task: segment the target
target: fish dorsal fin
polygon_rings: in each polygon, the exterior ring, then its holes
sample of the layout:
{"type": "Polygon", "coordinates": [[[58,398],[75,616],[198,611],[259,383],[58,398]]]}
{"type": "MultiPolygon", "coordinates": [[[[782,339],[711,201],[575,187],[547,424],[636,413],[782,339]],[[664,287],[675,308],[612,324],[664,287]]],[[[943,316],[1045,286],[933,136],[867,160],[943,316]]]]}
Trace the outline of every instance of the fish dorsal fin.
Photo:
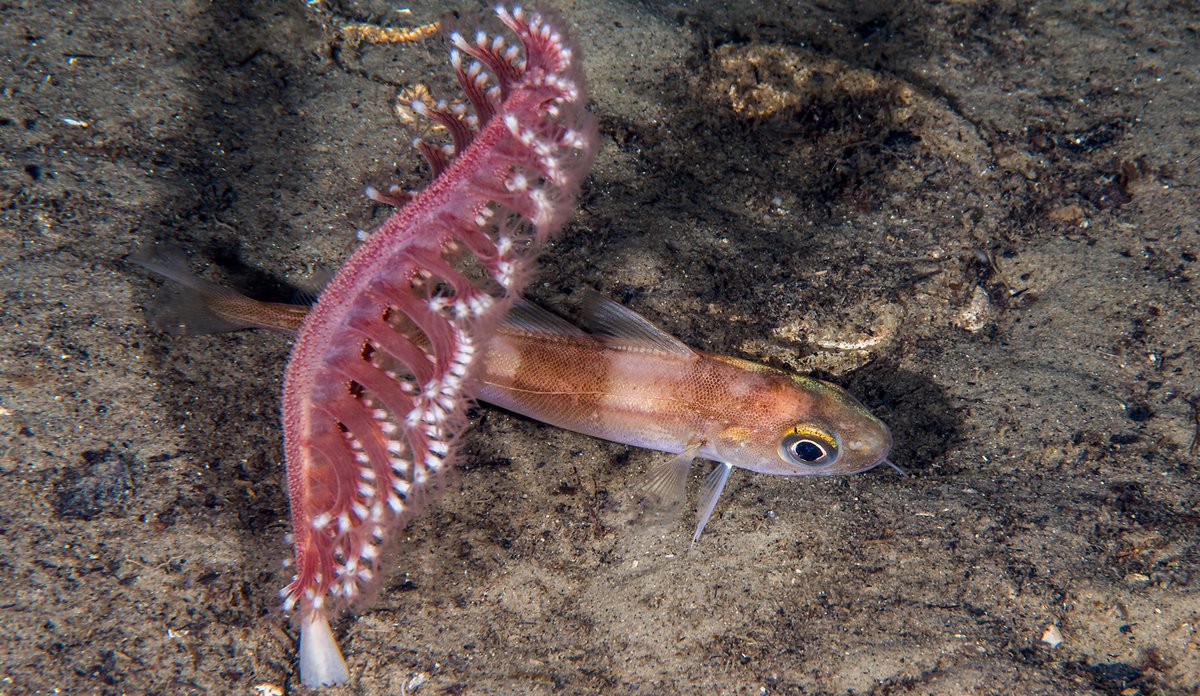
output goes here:
{"type": "Polygon", "coordinates": [[[695,353],[682,342],[668,334],[637,313],[591,290],[585,291],[582,319],[588,331],[611,348],[622,350],[665,353],[692,357],[695,353]]]}
{"type": "Polygon", "coordinates": [[[327,268],[318,268],[313,272],[312,276],[299,287],[292,295],[291,299],[293,304],[309,306],[315,306],[321,293],[333,278],[337,271],[327,268]]]}
{"type": "Polygon", "coordinates": [[[531,334],[561,336],[586,336],[584,331],[562,318],[539,306],[522,298],[517,298],[508,312],[501,321],[501,326],[513,330],[531,334]]]}

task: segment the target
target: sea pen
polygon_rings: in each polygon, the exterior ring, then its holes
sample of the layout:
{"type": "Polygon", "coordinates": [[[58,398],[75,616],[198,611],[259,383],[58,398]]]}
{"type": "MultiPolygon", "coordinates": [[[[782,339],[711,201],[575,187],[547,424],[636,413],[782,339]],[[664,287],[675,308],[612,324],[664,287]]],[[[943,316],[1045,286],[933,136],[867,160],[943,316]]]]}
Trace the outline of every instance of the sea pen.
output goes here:
{"type": "Polygon", "coordinates": [[[299,623],[301,683],[310,686],[346,683],[349,671],[330,630],[329,619],[362,595],[386,570],[382,560],[393,533],[420,511],[453,461],[470,394],[470,381],[496,323],[528,280],[533,256],[572,212],[579,186],[594,156],[597,135],[593,119],[588,113],[578,51],[555,19],[543,13],[497,7],[494,14],[517,36],[517,43],[480,31],[470,38],[451,33],[451,60],[470,107],[413,102],[413,110],[445,128],[453,142],[443,147],[417,141],[435,178],[419,193],[368,190],[370,197],[398,208],[341,267],[301,325],[284,377],[283,420],[296,575],[283,591],[284,607],[299,623]]]}

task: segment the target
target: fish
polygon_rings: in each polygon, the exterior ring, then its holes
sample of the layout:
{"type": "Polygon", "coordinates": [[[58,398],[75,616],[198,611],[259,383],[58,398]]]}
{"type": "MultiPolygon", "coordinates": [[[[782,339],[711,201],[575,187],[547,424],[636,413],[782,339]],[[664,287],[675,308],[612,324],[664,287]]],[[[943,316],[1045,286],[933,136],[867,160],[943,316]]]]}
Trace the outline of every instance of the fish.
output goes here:
{"type": "Polygon", "coordinates": [[[780,370],[744,359],[694,350],[630,309],[593,292],[585,292],[581,329],[527,301],[515,302],[488,345],[475,391],[479,400],[566,430],[674,455],[652,467],[642,490],[656,507],[671,509],[684,500],[689,472],[696,458],[716,462],[702,484],[692,545],[700,539],[734,467],[764,474],[788,476],[833,476],[857,474],[883,464],[899,469],[887,459],[894,440],[886,425],[846,391],[829,382],[780,370]]]}
{"type": "MultiPolygon", "coordinates": [[[[906,473],[888,459],[894,440],[888,427],[866,407],[838,385],[735,357],[694,350],[634,311],[595,292],[585,290],[580,327],[527,300],[518,299],[497,325],[471,389],[481,401],[556,427],[618,443],[672,454],[651,467],[640,491],[656,509],[675,509],[685,498],[689,473],[696,458],[716,462],[702,483],[691,547],[699,541],[734,468],[778,476],[841,476],[861,473],[881,465],[906,473]]],[[[198,279],[184,281],[189,307],[221,306],[229,329],[266,328],[289,334],[295,331],[295,318],[305,307],[261,302],[198,279]]],[[[171,267],[161,275],[178,283],[188,272],[171,267]]],[[[151,271],[165,264],[146,265],[151,271]]]]}

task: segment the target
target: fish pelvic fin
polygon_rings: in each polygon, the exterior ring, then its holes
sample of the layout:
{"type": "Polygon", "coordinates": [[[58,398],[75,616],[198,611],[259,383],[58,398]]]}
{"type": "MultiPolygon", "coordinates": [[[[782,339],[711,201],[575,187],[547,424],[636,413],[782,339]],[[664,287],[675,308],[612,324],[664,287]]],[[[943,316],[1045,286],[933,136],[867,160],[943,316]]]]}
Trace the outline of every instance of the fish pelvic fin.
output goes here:
{"type": "Polygon", "coordinates": [[[694,546],[700,537],[715,508],[717,502],[727,482],[733,468],[731,464],[720,462],[708,473],[702,487],[699,501],[697,526],[689,546],[689,550],[694,546]]]}

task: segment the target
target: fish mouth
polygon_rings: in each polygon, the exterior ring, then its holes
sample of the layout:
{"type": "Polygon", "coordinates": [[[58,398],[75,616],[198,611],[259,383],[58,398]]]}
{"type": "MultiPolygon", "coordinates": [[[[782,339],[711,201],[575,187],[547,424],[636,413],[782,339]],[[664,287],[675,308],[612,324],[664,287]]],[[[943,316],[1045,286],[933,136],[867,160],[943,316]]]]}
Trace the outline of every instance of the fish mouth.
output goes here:
{"type": "Polygon", "coordinates": [[[882,465],[886,465],[904,476],[909,475],[905,471],[888,458],[892,448],[893,442],[892,433],[881,422],[877,431],[851,440],[847,445],[848,450],[858,455],[860,467],[850,473],[861,473],[875,468],[882,465]]]}

